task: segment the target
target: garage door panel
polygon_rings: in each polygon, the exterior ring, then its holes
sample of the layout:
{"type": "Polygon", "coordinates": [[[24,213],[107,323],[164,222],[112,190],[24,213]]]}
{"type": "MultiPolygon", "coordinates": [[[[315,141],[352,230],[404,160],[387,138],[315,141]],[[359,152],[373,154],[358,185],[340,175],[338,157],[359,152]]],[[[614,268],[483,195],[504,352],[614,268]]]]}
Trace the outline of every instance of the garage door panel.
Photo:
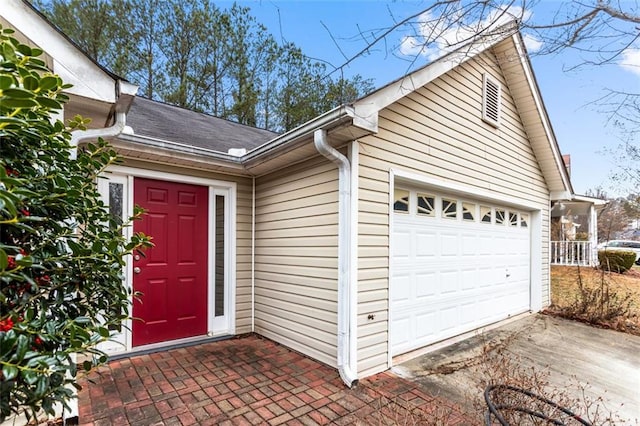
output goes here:
{"type": "Polygon", "coordinates": [[[447,257],[458,257],[459,238],[457,233],[444,232],[440,234],[439,244],[440,250],[440,256],[447,257]]]}
{"type": "Polygon", "coordinates": [[[459,285],[458,274],[458,270],[448,270],[450,271],[442,270],[439,275],[439,286],[441,295],[445,295],[457,293],[459,285]]]}
{"type": "MultiPolygon", "coordinates": [[[[410,213],[394,214],[392,246],[391,308],[390,312],[392,353],[397,355],[483,326],[529,309],[530,299],[530,230],[524,227],[501,224],[464,221],[459,214],[458,219],[445,218],[420,215],[410,209],[410,213]]],[[[498,205],[494,209],[508,210],[498,205]]],[[[457,197],[445,196],[448,201],[457,197]]],[[[460,207],[463,200],[457,200],[460,207]]]]}
{"type": "Polygon", "coordinates": [[[418,260],[427,260],[436,256],[437,256],[437,234],[434,232],[427,232],[418,230],[414,230],[415,242],[415,255],[418,260]]]}
{"type": "Polygon", "coordinates": [[[419,339],[423,339],[427,338],[431,336],[435,333],[436,329],[435,325],[437,322],[437,312],[429,312],[427,313],[415,315],[414,322],[416,325],[416,337],[419,339]]]}
{"type": "Polygon", "coordinates": [[[391,293],[391,297],[392,303],[399,304],[403,302],[410,301],[412,298],[412,274],[407,272],[408,273],[400,273],[394,274],[394,278],[393,280],[395,284],[391,293]]]}
{"type": "Polygon", "coordinates": [[[401,261],[402,259],[409,260],[411,253],[411,246],[412,234],[411,230],[407,229],[400,231],[395,231],[393,235],[393,239],[395,243],[393,244],[392,255],[393,258],[401,261]]]}
{"type": "Polygon", "coordinates": [[[461,237],[462,243],[462,255],[466,257],[473,257],[477,256],[479,243],[479,237],[476,232],[472,234],[468,233],[463,233],[461,237]]]}
{"type": "Polygon", "coordinates": [[[437,295],[437,274],[434,272],[419,272],[415,274],[416,284],[415,286],[416,290],[416,299],[421,300],[437,295]]]}

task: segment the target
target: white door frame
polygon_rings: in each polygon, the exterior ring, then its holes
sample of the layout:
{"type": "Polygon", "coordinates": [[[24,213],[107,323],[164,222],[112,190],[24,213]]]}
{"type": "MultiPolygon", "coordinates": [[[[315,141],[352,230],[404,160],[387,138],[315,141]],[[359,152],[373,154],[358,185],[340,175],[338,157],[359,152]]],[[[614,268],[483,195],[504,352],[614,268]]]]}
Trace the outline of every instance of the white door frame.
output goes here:
{"type": "MultiPolygon", "coordinates": [[[[208,188],[208,256],[207,275],[208,283],[207,336],[228,335],[235,335],[236,319],[235,305],[236,295],[236,227],[237,183],[218,180],[124,166],[110,166],[98,180],[98,188],[107,206],[109,199],[109,182],[123,184],[123,207],[125,219],[133,214],[134,201],[133,184],[134,178],[143,178],[204,186],[208,188]],[[224,216],[224,251],[225,255],[224,274],[225,298],[225,315],[214,319],[215,305],[215,208],[216,196],[225,196],[224,216]]],[[[114,342],[106,342],[98,347],[109,354],[132,351],[131,319],[123,325],[123,333],[114,337],[114,342]]],[[[206,336],[199,336],[190,338],[135,347],[135,350],[144,350],[201,339],[206,336]]],[[[128,258],[124,272],[126,288],[133,289],[133,262],[128,258]]],[[[133,226],[124,229],[125,238],[130,238],[133,234],[133,226]]]]}

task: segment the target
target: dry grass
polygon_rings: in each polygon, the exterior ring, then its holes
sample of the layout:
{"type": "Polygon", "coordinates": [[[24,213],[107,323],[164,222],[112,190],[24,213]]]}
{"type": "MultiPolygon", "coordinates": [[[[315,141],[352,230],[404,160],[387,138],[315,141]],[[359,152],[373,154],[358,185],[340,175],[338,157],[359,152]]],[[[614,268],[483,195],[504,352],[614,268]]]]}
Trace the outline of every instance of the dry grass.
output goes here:
{"type": "Polygon", "coordinates": [[[629,307],[624,315],[617,315],[612,318],[591,320],[585,316],[575,315],[568,315],[579,302],[584,293],[580,291],[578,280],[578,268],[567,266],[551,266],[551,283],[552,305],[548,311],[553,314],[557,314],[591,322],[597,325],[633,334],[640,335],[640,268],[636,267],[624,274],[605,272],[592,268],[579,268],[584,288],[588,291],[602,289],[604,281],[605,294],[619,303],[629,307]]]}

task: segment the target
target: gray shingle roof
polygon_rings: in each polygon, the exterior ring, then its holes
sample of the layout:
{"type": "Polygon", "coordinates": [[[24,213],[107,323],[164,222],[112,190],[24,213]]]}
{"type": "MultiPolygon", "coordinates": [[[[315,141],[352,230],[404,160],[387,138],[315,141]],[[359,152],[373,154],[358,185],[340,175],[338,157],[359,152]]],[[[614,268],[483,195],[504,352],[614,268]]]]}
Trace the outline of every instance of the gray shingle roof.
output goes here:
{"type": "Polygon", "coordinates": [[[131,127],[136,135],[189,145],[225,153],[231,148],[244,148],[248,151],[276,137],[277,133],[236,123],[220,118],[140,97],[135,97],[127,117],[127,125],[131,127]]]}

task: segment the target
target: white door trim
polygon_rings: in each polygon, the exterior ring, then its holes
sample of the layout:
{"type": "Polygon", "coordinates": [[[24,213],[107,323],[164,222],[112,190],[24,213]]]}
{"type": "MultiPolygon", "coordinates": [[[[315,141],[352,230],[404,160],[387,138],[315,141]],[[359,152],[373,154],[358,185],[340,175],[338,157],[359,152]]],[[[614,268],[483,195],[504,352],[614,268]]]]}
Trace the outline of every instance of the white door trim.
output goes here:
{"type": "MultiPolygon", "coordinates": [[[[208,335],[235,335],[236,321],[236,290],[235,286],[236,274],[236,233],[237,183],[219,180],[124,166],[111,166],[98,180],[98,188],[106,202],[108,202],[108,182],[123,183],[124,213],[126,217],[132,216],[134,204],[133,183],[136,177],[152,179],[203,186],[208,187],[209,202],[208,207],[208,264],[207,269],[209,301],[208,305],[207,322],[208,335]],[[225,267],[225,318],[215,322],[213,316],[215,307],[212,303],[215,286],[215,267],[214,263],[215,245],[215,195],[221,195],[225,197],[225,252],[226,256],[225,267]]],[[[132,350],[131,319],[123,325],[123,332],[114,344],[105,344],[102,349],[109,353],[128,352],[132,350]]],[[[129,289],[133,288],[133,268],[132,261],[128,260],[125,271],[125,284],[129,289]]],[[[175,344],[184,341],[191,341],[195,338],[189,338],[174,341],[136,347],[136,351],[175,344]]],[[[125,237],[130,238],[134,232],[131,226],[125,229],[125,237]]]]}

